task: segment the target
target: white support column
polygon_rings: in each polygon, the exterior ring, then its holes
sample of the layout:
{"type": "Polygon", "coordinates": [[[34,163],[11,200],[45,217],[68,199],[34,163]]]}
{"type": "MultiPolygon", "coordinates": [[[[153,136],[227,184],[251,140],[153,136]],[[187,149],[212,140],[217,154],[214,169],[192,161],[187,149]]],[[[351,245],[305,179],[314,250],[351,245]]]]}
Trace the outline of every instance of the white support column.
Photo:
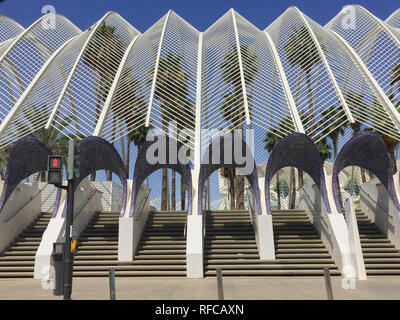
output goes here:
{"type": "Polygon", "coordinates": [[[273,223],[272,215],[265,214],[256,216],[257,222],[257,239],[258,247],[260,258],[260,260],[275,260],[275,246],[274,242],[273,223]]]}
{"type": "Polygon", "coordinates": [[[201,212],[198,212],[198,201],[202,196],[199,192],[198,187],[201,162],[201,103],[202,71],[202,64],[203,36],[202,31],[199,35],[198,47],[197,68],[196,95],[195,133],[195,140],[194,169],[192,172],[192,214],[187,216],[187,237],[186,241],[187,245],[186,251],[187,271],[187,278],[204,278],[203,267],[203,244],[204,240],[203,229],[204,218],[201,212]]]}
{"type": "Polygon", "coordinates": [[[310,35],[322,61],[331,80],[335,90],[338,96],[339,100],[350,123],[354,123],[355,121],[353,116],[343,95],[340,89],[331,69],[327,61],[324,53],[316,37],[314,32],[301,11],[296,7],[294,7],[298,14],[302,20],[310,35]]]}
{"type": "Polygon", "coordinates": [[[265,177],[261,178],[258,178],[260,197],[262,215],[256,215],[256,237],[260,258],[260,260],[275,260],[275,250],[274,239],[273,224],[272,215],[268,215],[266,208],[265,195],[265,187],[264,183],[265,181],[265,177]]]}
{"type": "Polygon", "coordinates": [[[233,9],[231,9],[231,12],[234,30],[236,43],[238,58],[239,67],[243,96],[244,110],[245,108],[246,123],[249,127],[251,123],[250,117],[248,103],[246,86],[244,76],[243,62],[242,61],[241,51],[239,38],[237,25],[236,20],[235,13],[233,9]]]}
{"type": "Polygon", "coordinates": [[[85,52],[88,45],[95,33],[98,28],[107,17],[107,16],[111,14],[113,12],[107,12],[103,17],[92,30],[89,35],[84,44],[66,81],[62,90],[61,91],[58,99],[46,124],[45,129],[49,129],[52,122],[63,99],[65,93],[69,85],[82,57],[85,52]]]}
{"type": "Polygon", "coordinates": [[[150,93],[149,103],[146,118],[145,126],[148,127],[150,124],[150,119],[153,101],[154,99],[155,88],[160,59],[161,55],[162,46],[165,34],[166,29],[172,10],[169,10],[165,19],[163,27],[161,34],[160,39],[157,55],[154,68],[154,72],[153,76],[152,85],[150,93]]]}
{"type": "Polygon", "coordinates": [[[133,217],[130,216],[130,212],[132,203],[132,186],[133,180],[127,180],[127,195],[124,216],[119,217],[118,246],[118,262],[129,262],[133,261],[133,258],[139,245],[143,230],[145,226],[150,213],[149,196],[150,190],[144,185],[142,185],[138,192],[135,210],[133,217]]]}
{"type": "Polygon", "coordinates": [[[115,76],[111,87],[106,100],[102,109],[100,116],[92,136],[101,136],[104,125],[106,116],[114,99],[116,91],[120,81],[122,72],[124,68],[130,54],[135,43],[140,36],[141,35],[136,35],[133,39],[126,50],[124,55],[120,63],[119,67],[115,76]]]}
{"type": "Polygon", "coordinates": [[[76,37],[73,37],[57,49],[53,54],[46,62],[35,77],[30,83],[23,93],[14,106],[7,115],[3,121],[0,126],[0,136],[8,127],[14,118],[22,104],[24,103],[30,92],[34,89],[36,85],[39,81],[41,77],[45,72],[50,65],[56,58],[59,54],[68,44],[72,42],[73,39],[76,39],[76,37]]]}
{"type": "Polygon", "coordinates": [[[202,196],[197,194],[199,173],[201,164],[201,123],[202,83],[202,62],[203,34],[201,31],[199,34],[198,49],[197,71],[196,90],[196,98],[195,121],[195,132],[194,155],[194,167],[192,180],[193,182],[193,196],[192,215],[198,215],[198,197],[202,196]]]}
{"type": "Polygon", "coordinates": [[[360,280],[366,280],[367,278],[363,255],[359,235],[359,233],[356,216],[352,197],[349,197],[346,202],[345,209],[347,227],[348,227],[349,240],[349,244],[352,260],[352,265],[355,270],[350,270],[351,276],[356,277],[360,280]]]}
{"type": "Polygon", "coordinates": [[[266,37],[277,68],[278,74],[280,78],[284,91],[288,105],[296,131],[301,133],[305,133],[301,119],[298,113],[297,107],[293,98],[288,81],[287,80],[284,70],[274,43],[271,38],[267,31],[263,31],[266,37]]]}
{"type": "Polygon", "coordinates": [[[134,246],[134,237],[133,233],[134,227],[134,218],[129,216],[130,209],[131,205],[132,185],[132,180],[127,180],[127,194],[125,211],[123,217],[119,217],[118,230],[118,261],[133,261],[133,257],[135,253],[134,246]]]}
{"type": "Polygon", "coordinates": [[[350,45],[338,34],[334,30],[329,30],[339,41],[346,49],[353,60],[357,65],[361,71],[364,78],[367,82],[386,110],[389,116],[393,121],[400,133],[400,115],[396,109],[391,101],[373,76],[358,55],[350,45]]]}

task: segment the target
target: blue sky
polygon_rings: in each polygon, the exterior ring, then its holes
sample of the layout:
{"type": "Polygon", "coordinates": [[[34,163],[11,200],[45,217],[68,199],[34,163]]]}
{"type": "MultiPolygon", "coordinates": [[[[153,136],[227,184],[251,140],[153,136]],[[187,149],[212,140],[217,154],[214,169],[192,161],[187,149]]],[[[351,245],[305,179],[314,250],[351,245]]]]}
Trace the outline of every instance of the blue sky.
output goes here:
{"type": "MultiPolygon", "coordinates": [[[[345,5],[358,4],[364,7],[378,17],[384,20],[400,6],[399,0],[362,0],[354,2],[335,0],[309,0],[305,1],[273,0],[163,0],[143,0],[139,1],[119,0],[108,1],[100,0],[15,0],[0,0],[0,14],[10,17],[27,27],[42,15],[42,7],[46,5],[53,5],[58,13],[63,14],[82,30],[84,30],[100,19],[107,11],[116,11],[141,32],[145,31],[163,16],[171,9],[200,31],[204,31],[232,7],[260,29],[264,29],[290,6],[296,6],[312,19],[323,25],[332,19],[345,5]]],[[[212,183],[212,200],[218,199],[218,183],[212,183]]],[[[161,172],[159,171],[152,176],[157,182],[161,181],[161,172]]],[[[212,174],[216,182],[217,173],[212,174]]],[[[103,171],[100,178],[105,179],[103,171]]],[[[180,196],[178,190],[178,202],[180,196]]]]}
{"type": "Polygon", "coordinates": [[[171,8],[200,31],[203,31],[232,7],[259,28],[265,28],[285,10],[290,6],[296,6],[307,15],[321,24],[325,24],[339,12],[343,6],[350,4],[358,4],[363,6],[381,19],[385,19],[400,6],[399,1],[391,0],[365,0],[353,2],[336,0],[329,1],[325,0],[290,1],[286,0],[197,0],[143,0],[139,1],[119,0],[108,1],[100,0],[19,0],[2,0],[0,4],[0,14],[11,17],[26,27],[35,21],[41,14],[41,10],[44,5],[53,5],[58,13],[64,14],[75,24],[83,30],[90,26],[104,15],[107,11],[116,11],[140,31],[143,32],[164,15],[171,8]]]}

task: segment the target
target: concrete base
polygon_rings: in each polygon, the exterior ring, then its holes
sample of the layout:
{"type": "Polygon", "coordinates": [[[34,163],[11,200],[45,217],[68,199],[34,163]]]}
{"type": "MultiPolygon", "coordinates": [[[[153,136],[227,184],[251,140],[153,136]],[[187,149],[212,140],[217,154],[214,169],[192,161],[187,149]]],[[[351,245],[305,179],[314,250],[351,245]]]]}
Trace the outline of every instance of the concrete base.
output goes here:
{"type": "Polygon", "coordinates": [[[259,254],[261,260],[275,260],[275,250],[274,241],[273,226],[272,215],[257,215],[258,243],[259,254]]]}
{"type": "Polygon", "coordinates": [[[354,270],[354,274],[349,274],[354,277],[355,277],[359,280],[366,280],[367,278],[366,272],[360,240],[356,216],[352,197],[347,199],[345,207],[346,220],[348,228],[349,238],[349,243],[351,254],[353,261],[352,265],[354,270]]]}
{"type": "Polygon", "coordinates": [[[203,215],[189,215],[187,218],[187,245],[186,249],[187,271],[187,278],[204,278],[203,267],[203,215]]]}
{"type": "Polygon", "coordinates": [[[133,229],[134,219],[127,217],[119,217],[118,244],[118,261],[133,261],[133,257],[135,253],[134,246],[134,234],[133,229]]]}
{"type": "MultiPolygon", "coordinates": [[[[57,209],[56,217],[50,219],[50,221],[43,235],[38,249],[35,256],[34,279],[47,279],[51,276],[53,243],[61,241],[65,241],[65,217],[61,217],[66,203],[66,191],[62,190],[60,201],[57,209]]],[[[78,237],[96,212],[102,211],[101,202],[101,195],[97,192],[93,194],[94,190],[86,178],[79,186],[75,192],[74,215],[74,220],[73,224],[78,228],[78,237]]]]}
{"type": "Polygon", "coordinates": [[[43,235],[41,242],[35,256],[34,277],[36,279],[49,279],[51,272],[51,267],[53,263],[51,255],[53,251],[53,243],[62,241],[63,236],[63,232],[65,228],[65,219],[60,217],[61,218],[52,218],[49,223],[46,230],[43,235]]]}
{"type": "Polygon", "coordinates": [[[137,201],[133,217],[130,216],[130,211],[132,203],[132,199],[131,195],[132,189],[132,184],[133,180],[128,180],[127,203],[124,212],[124,216],[119,218],[118,245],[118,261],[125,262],[132,261],[140,241],[141,236],[151,210],[155,211],[155,209],[150,208],[148,194],[149,190],[146,185],[142,185],[137,196],[137,201]]]}

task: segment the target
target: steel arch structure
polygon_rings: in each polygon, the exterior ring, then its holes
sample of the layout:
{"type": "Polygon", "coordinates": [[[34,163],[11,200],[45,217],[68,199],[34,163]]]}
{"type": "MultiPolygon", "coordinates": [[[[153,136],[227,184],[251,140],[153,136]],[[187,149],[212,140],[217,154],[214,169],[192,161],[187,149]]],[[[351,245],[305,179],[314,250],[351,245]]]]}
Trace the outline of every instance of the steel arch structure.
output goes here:
{"type": "MultiPolygon", "coordinates": [[[[70,138],[80,139],[92,135],[99,136],[110,142],[119,144],[122,153],[129,134],[146,126],[157,127],[166,133],[181,132],[176,138],[194,152],[195,167],[199,166],[201,154],[213,139],[230,130],[254,128],[254,157],[257,163],[263,162],[265,132],[271,132],[279,138],[293,132],[305,133],[317,143],[337,127],[356,122],[400,141],[400,116],[398,112],[400,97],[399,71],[400,53],[399,9],[383,22],[361,6],[348,6],[325,26],[318,24],[295,7],[290,7],[263,31],[231,9],[206,30],[201,33],[172,10],[142,34],[116,12],[109,12],[83,33],[62,15],[56,15],[55,28],[46,28],[43,22],[49,15],[43,16],[26,29],[8,17],[0,16],[0,150],[17,139],[44,128],[57,130],[70,138]],[[343,18],[353,13],[354,27],[343,27],[343,18]]],[[[344,139],[352,134],[348,129],[344,139]]]]}

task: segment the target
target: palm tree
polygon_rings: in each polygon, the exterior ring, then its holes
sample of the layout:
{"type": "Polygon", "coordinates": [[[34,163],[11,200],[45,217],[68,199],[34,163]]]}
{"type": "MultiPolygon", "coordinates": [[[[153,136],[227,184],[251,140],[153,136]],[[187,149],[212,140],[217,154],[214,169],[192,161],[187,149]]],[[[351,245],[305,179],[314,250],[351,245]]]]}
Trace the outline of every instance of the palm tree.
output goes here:
{"type": "Polygon", "coordinates": [[[139,149],[146,140],[147,133],[153,128],[151,126],[147,127],[138,124],[143,123],[145,115],[139,110],[146,103],[143,96],[140,93],[140,81],[134,77],[134,74],[132,70],[127,71],[123,72],[120,82],[124,84],[124,90],[122,91],[117,90],[111,109],[114,119],[121,123],[122,121],[128,130],[127,140],[126,142],[127,146],[126,159],[124,159],[127,173],[129,177],[131,143],[133,142],[135,146],[139,149]]]}
{"type": "MultiPolygon", "coordinates": [[[[382,138],[388,151],[393,174],[397,173],[396,154],[396,149],[400,141],[387,134],[377,130],[373,129],[367,129],[379,134],[382,138]]],[[[394,126],[390,123],[388,123],[387,118],[383,119],[380,115],[382,108],[381,104],[375,98],[372,108],[370,108],[370,114],[374,120],[379,122],[379,127],[383,128],[388,127],[394,126]]]]}
{"type": "MultiPolygon", "coordinates": [[[[32,132],[29,136],[37,139],[42,142],[55,154],[61,155],[66,160],[68,156],[68,141],[75,138],[71,135],[65,135],[61,133],[64,128],[68,127],[71,122],[76,117],[72,116],[68,116],[62,118],[55,123],[54,126],[49,129],[41,128],[32,132]]],[[[30,105],[30,107],[26,109],[26,117],[23,113],[21,117],[17,118],[13,124],[15,130],[21,132],[28,132],[33,130],[34,124],[28,115],[34,113],[38,119],[44,119],[48,116],[46,110],[49,109],[45,106],[39,107],[36,105],[30,105]]],[[[41,181],[45,182],[46,178],[45,171],[40,173],[41,181]]],[[[67,166],[65,161],[63,161],[67,175],[67,166]]],[[[82,138],[81,134],[77,135],[82,138]]]]}
{"type": "MultiPolygon", "coordinates": [[[[314,107],[312,91],[311,74],[313,66],[320,63],[321,61],[318,51],[309,32],[305,26],[299,27],[292,27],[292,33],[290,34],[288,42],[285,44],[284,49],[287,59],[292,66],[298,65],[301,71],[306,74],[307,89],[307,93],[309,109],[309,114],[311,117],[311,130],[313,129],[315,122],[314,107]]],[[[326,46],[320,41],[322,50],[326,51],[326,46]]]]}
{"type": "MultiPolygon", "coordinates": [[[[352,109],[353,114],[359,114],[364,112],[363,107],[363,103],[364,95],[353,92],[349,92],[345,95],[345,99],[350,109],[351,111],[352,109]]],[[[353,132],[353,136],[354,136],[360,132],[361,132],[361,122],[357,119],[356,118],[354,123],[349,123],[349,126],[352,128],[353,132]]],[[[366,182],[365,170],[362,168],[360,168],[362,183],[366,182]]]]}
{"type": "Polygon", "coordinates": [[[396,108],[399,105],[400,101],[396,103],[394,102],[395,95],[393,91],[397,84],[397,91],[400,91],[400,59],[399,57],[399,61],[396,66],[392,69],[391,80],[389,85],[388,96],[391,101],[396,105],[396,108]]]}
{"type": "MultiPolygon", "coordinates": [[[[187,110],[189,89],[188,82],[189,78],[184,69],[183,62],[183,57],[169,52],[166,56],[159,61],[159,69],[155,85],[154,96],[159,102],[161,111],[161,121],[162,129],[166,134],[168,131],[167,120],[179,122],[178,121],[187,110]]],[[[162,190],[161,209],[166,210],[167,208],[168,186],[168,169],[164,168],[162,170],[162,190]]],[[[172,186],[173,194],[172,201],[173,207],[176,202],[175,197],[175,173],[173,170],[172,175],[172,186]]],[[[152,78],[154,74],[154,66],[149,73],[148,85],[152,84],[152,78]]]]}
{"type": "MultiPolygon", "coordinates": [[[[71,137],[68,137],[62,134],[57,130],[53,128],[49,129],[41,128],[30,135],[30,136],[39,140],[42,142],[55,154],[63,156],[64,160],[68,159],[68,143],[71,137]]],[[[45,170],[41,174],[41,181],[44,182],[46,181],[45,170]]],[[[67,168],[67,162],[63,161],[66,172],[68,175],[67,168]]]]}
{"type": "MultiPolygon", "coordinates": [[[[345,116],[343,108],[339,108],[339,111],[333,106],[328,108],[322,112],[321,126],[323,127],[322,134],[328,136],[332,140],[333,148],[333,164],[337,158],[338,152],[338,145],[339,135],[344,135],[344,129],[345,125],[336,126],[338,121],[339,123],[344,116],[345,116]]],[[[341,192],[339,183],[337,183],[337,190],[341,207],[343,207],[341,192]]]]}
{"type": "Polygon", "coordinates": [[[227,179],[228,181],[228,187],[230,198],[230,207],[231,209],[235,208],[235,188],[234,190],[235,184],[235,173],[233,168],[229,167],[221,167],[219,171],[220,176],[227,179]]]}
{"type": "MultiPolygon", "coordinates": [[[[86,47],[82,57],[84,64],[94,71],[94,84],[96,92],[95,121],[96,123],[99,118],[102,104],[104,103],[106,99],[116,73],[118,69],[119,63],[123,56],[126,46],[126,44],[123,38],[115,33],[115,27],[108,25],[103,20],[86,47]]],[[[114,144],[115,131],[117,119],[114,116],[113,121],[112,144],[114,144]]],[[[107,175],[107,178],[110,182],[112,174],[110,170],[107,175]]],[[[92,173],[92,181],[94,181],[97,173],[92,173]]]]}
{"type": "Polygon", "coordinates": [[[332,149],[331,145],[327,142],[327,138],[325,137],[319,140],[315,143],[320,155],[322,164],[324,164],[324,162],[332,156],[332,149]]]}
{"type": "Polygon", "coordinates": [[[6,147],[6,148],[0,151],[0,174],[1,180],[4,180],[5,178],[5,170],[8,162],[9,152],[10,147],[6,147]]]}
{"type": "MultiPolygon", "coordinates": [[[[266,136],[263,142],[265,143],[264,148],[265,149],[266,149],[270,154],[273,149],[280,139],[280,135],[278,130],[276,128],[272,128],[269,132],[266,133],[266,136]]],[[[280,171],[279,169],[276,173],[276,182],[277,198],[278,210],[282,209],[281,208],[280,185],[280,171]]]]}
{"type": "Polygon", "coordinates": [[[329,137],[332,141],[333,147],[333,163],[338,155],[338,144],[339,136],[344,134],[344,125],[337,126],[339,121],[345,117],[344,111],[342,108],[336,109],[334,105],[322,111],[322,118],[320,121],[322,129],[322,134],[329,137]]]}
{"type": "MultiPolygon", "coordinates": [[[[243,124],[245,116],[243,97],[243,90],[241,81],[239,60],[238,55],[237,46],[233,45],[231,50],[224,58],[219,67],[222,71],[222,79],[231,89],[224,94],[224,102],[220,107],[223,118],[234,127],[238,122],[241,135],[242,140],[243,138],[243,124]]],[[[247,45],[240,45],[241,56],[245,77],[245,82],[246,86],[251,86],[259,70],[257,61],[258,59],[257,55],[251,51],[247,45]]],[[[244,176],[236,176],[235,172],[236,182],[236,209],[244,209],[244,176]]],[[[248,104],[249,108],[251,108],[252,95],[247,94],[248,104]]]]}
{"type": "Polygon", "coordinates": [[[130,151],[130,147],[132,141],[134,144],[137,148],[139,153],[141,146],[145,143],[148,132],[153,128],[149,127],[151,126],[147,127],[143,125],[136,129],[129,132],[127,142],[127,155],[126,166],[126,170],[129,176],[130,151]]]}
{"type": "MultiPolygon", "coordinates": [[[[362,110],[364,95],[353,92],[349,92],[345,95],[345,99],[350,109],[354,114],[358,114],[364,110],[362,110]]],[[[353,132],[353,137],[361,131],[361,122],[356,119],[354,123],[349,123],[349,126],[352,128],[353,132]]]]}

